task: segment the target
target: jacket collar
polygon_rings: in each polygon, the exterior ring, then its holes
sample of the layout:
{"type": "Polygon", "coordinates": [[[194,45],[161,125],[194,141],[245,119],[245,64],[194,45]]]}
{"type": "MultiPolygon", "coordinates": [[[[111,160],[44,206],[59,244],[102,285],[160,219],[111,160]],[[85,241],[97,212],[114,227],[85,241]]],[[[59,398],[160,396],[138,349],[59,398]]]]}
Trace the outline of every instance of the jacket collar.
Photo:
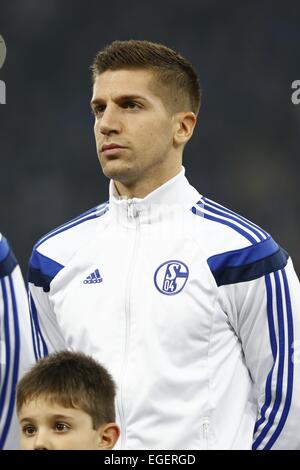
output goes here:
{"type": "Polygon", "coordinates": [[[144,199],[136,198],[129,199],[125,198],[120,198],[115,187],[113,179],[110,181],[109,194],[109,209],[111,216],[119,222],[127,225],[135,224],[137,220],[142,224],[151,224],[170,217],[179,211],[185,210],[189,210],[192,206],[200,197],[199,193],[190,185],[185,175],[185,170],[183,166],[181,171],[175,176],[149,194],[144,199]]]}

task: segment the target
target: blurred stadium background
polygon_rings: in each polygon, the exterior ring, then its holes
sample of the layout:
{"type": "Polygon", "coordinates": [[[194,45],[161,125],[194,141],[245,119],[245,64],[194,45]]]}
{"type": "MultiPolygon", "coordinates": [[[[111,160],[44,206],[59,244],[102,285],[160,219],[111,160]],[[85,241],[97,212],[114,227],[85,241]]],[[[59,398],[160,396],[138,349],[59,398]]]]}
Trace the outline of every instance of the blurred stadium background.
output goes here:
{"type": "Polygon", "coordinates": [[[153,0],[149,2],[112,0],[108,2],[96,0],[15,0],[0,2],[0,33],[7,44],[7,59],[0,73],[0,79],[5,81],[7,89],[7,105],[0,105],[0,229],[11,241],[24,273],[33,243],[44,233],[108,198],[108,182],[102,174],[97,160],[93,134],[93,120],[89,106],[91,87],[89,67],[97,51],[114,39],[144,39],[161,42],[179,51],[193,63],[199,74],[203,89],[203,103],[193,140],[186,149],[184,161],[187,176],[200,192],[251,219],[268,231],[293,257],[296,269],[300,275],[300,198],[298,193],[300,162],[300,105],[296,106],[291,103],[291,83],[300,77],[300,2],[279,1],[153,0]]]}

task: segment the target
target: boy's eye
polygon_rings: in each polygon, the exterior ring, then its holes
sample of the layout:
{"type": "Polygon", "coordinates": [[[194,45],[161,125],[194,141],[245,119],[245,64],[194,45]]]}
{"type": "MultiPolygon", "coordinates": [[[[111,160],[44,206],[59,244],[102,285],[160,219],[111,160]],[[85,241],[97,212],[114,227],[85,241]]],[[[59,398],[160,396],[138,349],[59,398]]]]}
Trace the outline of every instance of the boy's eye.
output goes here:
{"type": "Polygon", "coordinates": [[[55,426],[55,430],[59,432],[65,432],[69,430],[70,428],[69,426],[64,423],[56,423],[55,426]]]}
{"type": "Polygon", "coordinates": [[[23,427],[23,433],[28,436],[29,436],[33,435],[36,431],[36,428],[34,426],[28,425],[23,427]]]}

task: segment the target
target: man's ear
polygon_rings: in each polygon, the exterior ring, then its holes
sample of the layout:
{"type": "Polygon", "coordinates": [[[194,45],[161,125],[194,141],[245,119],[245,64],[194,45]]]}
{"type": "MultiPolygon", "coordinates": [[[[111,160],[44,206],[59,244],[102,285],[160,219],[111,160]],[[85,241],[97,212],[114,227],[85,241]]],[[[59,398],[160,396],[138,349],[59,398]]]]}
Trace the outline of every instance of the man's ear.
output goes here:
{"type": "Polygon", "coordinates": [[[192,136],[197,120],[196,115],[192,112],[179,112],[174,115],[175,125],[175,130],[173,139],[175,146],[185,145],[192,136]]]}
{"type": "Polygon", "coordinates": [[[115,445],[120,435],[120,430],[117,424],[113,422],[112,423],[108,423],[99,427],[99,442],[98,446],[100,450],[108,450],[112,449],[115,445]]]}

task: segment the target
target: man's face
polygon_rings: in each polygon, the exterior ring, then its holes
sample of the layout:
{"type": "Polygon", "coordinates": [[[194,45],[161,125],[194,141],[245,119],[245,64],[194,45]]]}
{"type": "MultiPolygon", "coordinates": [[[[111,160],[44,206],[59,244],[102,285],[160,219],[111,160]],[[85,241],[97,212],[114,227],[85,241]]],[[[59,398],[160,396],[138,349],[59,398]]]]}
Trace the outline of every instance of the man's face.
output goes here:
{"type": "Polygon", "coordinates": [[[103,172],[106,176],[129,186],[160,178],[164,172],[168,180],[168,172],[174,171],[174,164],[178,164],[174,150],[174,118],[167,109],[159,92],[159,82],[155,88],[153,84],[155,79],[152,72],[147,70],[121,70],[113,71],[109,70],[97,76],[94,84],[91,104],[95,117],[94,129],[98,156],[103,172]]]}
{"type": "Polygon", "coordinates": [[[19,413],[20,431],[21,438],[20,442],[22,450],[99,450],[100,439],[98,430],[93,429],[92,417],[80,409],[66,408],[42,398],[38,398],[23,405],[19,413]]]}

